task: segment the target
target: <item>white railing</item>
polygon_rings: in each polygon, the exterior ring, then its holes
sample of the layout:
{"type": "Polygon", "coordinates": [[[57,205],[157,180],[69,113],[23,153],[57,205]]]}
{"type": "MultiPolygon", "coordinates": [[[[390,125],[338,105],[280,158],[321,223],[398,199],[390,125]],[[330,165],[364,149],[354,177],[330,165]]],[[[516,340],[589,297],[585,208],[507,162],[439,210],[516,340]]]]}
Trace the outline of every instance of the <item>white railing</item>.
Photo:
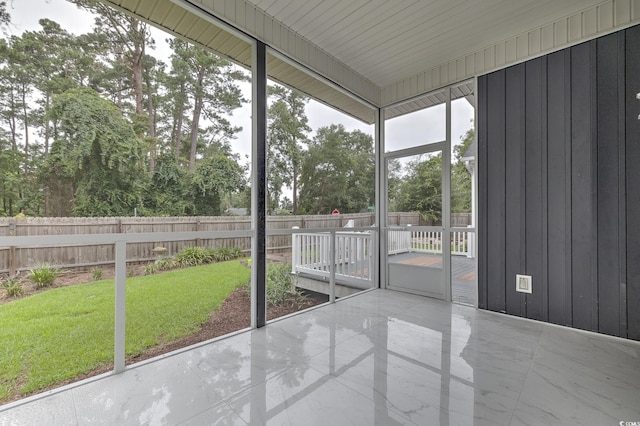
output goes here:
{"type": "MultiPolygon", "coordinates": [[[[442,231],[422,231],[400,230],[389,230],[387,235],[388,249],[388,254],[396,254],[412,252],[416,252],[434,254],[442,254],[442,231]]],[[[473,236],[473,232],[459,231],[451,232],[451,255],[474,257],[473,236]]]]}
{"type": "MultiPolygon", "coordinates": [[[[292,236],[292,273],[303,273],[329,281],[333,267],[335,280],[342,284],[369,285],[373,281],[372,273],[374,266],[374,247],[373,232],[369,231],[358,232],[353,231],[303,232],[294,232],[292,236]],[[334,246],[332,249],[332,235],[334,239],[334,246]]],[[[387,236],[388,254],[415,253],[442,254],[442,231],[389,230],[387,236]]],[[[451,233],[451,255],[473,257],[473,232],[457,231],[451,233]]]]}
{"type": "Polygon", "coordinates": [[[304,273],[330,280],[333,266],[336,281],[337,280],[342,284],[353,284],[359,287],[370,287],[373,281],[374,261],[374,242],[372,232],[336,231],[335,232],[299,233],[295,232],[292,236],[292,273],[304,273]],[[334,255],[331,254],[331,239],[334,235],[334,255]]]}

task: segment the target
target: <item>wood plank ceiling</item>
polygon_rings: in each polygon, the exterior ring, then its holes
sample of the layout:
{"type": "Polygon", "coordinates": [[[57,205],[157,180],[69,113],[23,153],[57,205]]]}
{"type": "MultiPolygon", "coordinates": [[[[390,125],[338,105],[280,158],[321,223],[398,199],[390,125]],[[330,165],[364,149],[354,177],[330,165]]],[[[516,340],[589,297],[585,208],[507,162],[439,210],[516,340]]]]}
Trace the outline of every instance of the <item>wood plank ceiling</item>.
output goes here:
{"type": "Polygon", "coordinates": [[[404,0],[385,1],[381,0],[248,0],[261,10],[328,53],[378,86],[382,87],[455,59],[499,41],[545,24],[557,18],[602,2],[598,0],[404,0]]]}

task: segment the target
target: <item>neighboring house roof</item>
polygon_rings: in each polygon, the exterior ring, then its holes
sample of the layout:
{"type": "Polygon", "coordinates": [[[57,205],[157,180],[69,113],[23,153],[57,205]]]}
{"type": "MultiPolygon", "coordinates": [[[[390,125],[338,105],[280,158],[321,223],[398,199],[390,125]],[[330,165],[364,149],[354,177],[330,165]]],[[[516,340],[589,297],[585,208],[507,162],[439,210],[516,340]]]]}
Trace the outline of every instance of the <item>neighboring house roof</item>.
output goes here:
{"type": "Polygon", "coordinates": [[[461,159],[462,161],[466,162],[471,161],[475,161],[476,141],[475,143],[475,139],[469,146],[465,153],[463,155],[461,159]]]}

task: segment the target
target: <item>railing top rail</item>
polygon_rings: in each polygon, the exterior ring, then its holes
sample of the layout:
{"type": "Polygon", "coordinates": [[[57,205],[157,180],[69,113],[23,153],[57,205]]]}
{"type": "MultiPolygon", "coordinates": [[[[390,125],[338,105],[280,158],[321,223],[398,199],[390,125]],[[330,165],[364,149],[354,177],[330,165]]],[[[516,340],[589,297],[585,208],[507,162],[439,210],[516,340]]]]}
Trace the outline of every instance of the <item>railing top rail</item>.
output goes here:
{"type": "Polygon", "coordinates": [[[169,232],[129,233],[89,234],[48,235],[26,236],[18,236],[0,237],[0,247],[22,246],[31,247],[52,247],[71,244],[114,244],[118,242],[134,243],[162,241],[176,241],[202,239],[235,238],[242,237],[250,237],[255,233],[250,230],[239,230],[237,231],[203,231],[169,232]]]}
{"type": "Polygon", "coordinates": [[[376,227],[361,227],[347,228],[339,227],[337,228],[311,228],[289,229],[267,229],[266,232],[267,235],[280,235],[303,234],[328,234],[332,232],[337,233],[355,232],[356,233],[373,232],[377,232],[378,228],[376,227]]]}
{"type": "MultiPolygon", "coordinates": [[[[368,231],[335,231],[335,234],[341,236],[359,236],[368,238],[372,233],[369,229],[368,231]]],[[[306,232],[306,229],[305,232],[295,232],[292,234],[297,235],[309,236],[314,235],[328,235],[332,232],[306,232]]]]}

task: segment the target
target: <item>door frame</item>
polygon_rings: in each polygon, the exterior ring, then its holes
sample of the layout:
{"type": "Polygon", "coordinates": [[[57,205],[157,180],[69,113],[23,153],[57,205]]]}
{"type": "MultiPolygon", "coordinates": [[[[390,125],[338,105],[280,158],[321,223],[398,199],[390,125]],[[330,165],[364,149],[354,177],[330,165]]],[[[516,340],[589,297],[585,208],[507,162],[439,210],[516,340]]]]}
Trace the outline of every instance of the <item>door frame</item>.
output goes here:
{"type": "MultiPolygon", "coordinates": [[[[383,279],[384,288],[432,297],[439,298],[447,301],[451,301],[451,263],[450,258],[451,246],[449,236],[450,232],[450,145],[446,140],[385,153],[382,156],[382,188],[383,210],[382,214],[383,224],[381,229],[382,239],[380,254],[381,261],[385,265],[383,279]],[[441,152],[442,169],[441,208],[442,222],[441,226],[421,226],[413,229],[428,231],[432,230],[442,232],[442,265],[443,269],[442,296],[430,291],[412,290],[391,285],[389,278],[388,231],[392,229],[402,229],[402,226],[388,226],[389,205],[388,200],[389,176],[388,171],[389,161],[393,159],[417,155],[441,152]]],[[[450,101],[447,95],[447,139],[450,139],[450,101]]],[[[451,91],[447,90],[448,95],[451,91]]]]}

